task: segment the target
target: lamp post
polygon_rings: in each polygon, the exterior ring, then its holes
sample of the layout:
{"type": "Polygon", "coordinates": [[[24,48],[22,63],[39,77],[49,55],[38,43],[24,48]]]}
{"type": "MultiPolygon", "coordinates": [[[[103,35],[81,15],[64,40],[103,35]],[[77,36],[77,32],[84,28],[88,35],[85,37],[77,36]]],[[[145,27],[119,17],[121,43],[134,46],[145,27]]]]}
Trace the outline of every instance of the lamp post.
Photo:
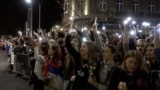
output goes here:
{"type": "Polygon", "coordinates": [[[39,29],[41,29],[41,5],[40,1],[38,1],[39,3],[39,29]]]}
{"type": "MultiPolygon", "coordinates": [[[[29,6],[28,11],[28,24],[29,22],[28,26],[30,30],[30,36],[32,37],[33,21],[33,5],[32,7],[33,3],[33,0],[26,0],[27,3],[31,5],[29,6]]],[[[38,18],[39,21],[38,26],[40,30],[41,28],[41,5],[40,1],[35,1],[38,2],[39,6],[38,5],[39,11],[39,20],[38,18]]]]}
{"type": "Polygon", "coordinates": [[[32,37],[32,32],[33,26],[32,28],[33,17],[33,13],[32,4],[32,0],[27,0],[25,1],[29,4],[28,13],[28,27],[30,31],[30,37],[32,37]]]}

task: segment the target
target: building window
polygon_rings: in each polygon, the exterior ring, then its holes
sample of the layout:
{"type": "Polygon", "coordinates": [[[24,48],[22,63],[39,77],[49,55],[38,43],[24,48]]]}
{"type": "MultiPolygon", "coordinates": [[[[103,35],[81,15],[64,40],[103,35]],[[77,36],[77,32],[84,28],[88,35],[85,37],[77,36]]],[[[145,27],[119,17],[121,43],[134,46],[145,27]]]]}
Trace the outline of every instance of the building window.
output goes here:
{"type": "Polygon", "coordinates": [[[153,1],[149,1],[148,6],[149,12],[154,12],[155,10],[155,2],[153,1]]]}
{"type": "Polygon", "coordinates": [[[135,12],[139,10],[140,5],[139,4],[139,0],[133,0],[132,3],[133,8],[132,8],[134,12],[135,10],[135,12]]]}
{"type": "Polygon", "coordinates": [[[100,0],[99,3],[99,7],[100,11],[107,11],[107,1],[105,0],[100,0]]]}
{"type": "Polygon", "coordinates": [[[117,0],[116,5],[116,9],[119,11],[123,9],[123,0],[117,0]]]}

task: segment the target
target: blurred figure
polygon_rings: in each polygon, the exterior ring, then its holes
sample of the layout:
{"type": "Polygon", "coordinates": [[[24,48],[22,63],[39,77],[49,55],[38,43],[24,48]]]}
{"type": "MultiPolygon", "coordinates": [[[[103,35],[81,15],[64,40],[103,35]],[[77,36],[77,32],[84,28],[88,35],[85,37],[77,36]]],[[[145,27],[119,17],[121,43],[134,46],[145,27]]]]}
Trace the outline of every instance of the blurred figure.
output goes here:
{"type": "Polygon", "coordinates": [[[98,78],[89,77],[88,82],[89,80],[89,83],[97,88],[99,89],[97,90],[107,90],[108,84],[108,83],[112,70],[114,70],[114,69],[117,65],[114,58],[116,54],[116,50],[115,47],[111,46],[106,46],[104,49],[103,56],[103,60],[100,64],[99,70],[97,71],[99,71],[98,76],[98,78]]]}
{"type": "Polygon", "coordinates": [[[150,44],[146,46],[145,49],[145,55],[148,68],[150,73],[150,78],[149,76],[150,80],[150,86],[152,87],[149,87],[153,90],[155,90],[156,86],[156,83],[159,79],[158,74],[159,68],[160,70],[160,64],[159,66],[158,61],[154,52],[153,51],[154,45],[152,44],[150,44]]]}
{"type": "Polygon", "coordinates": [[[142,57],[144,54],[144,50],[146,45],[146,41],[144,39],[140,39],[138,40],[137,41],[136,48],[139,53],[141,53],[142,57]]]}
{"type": "Polygon", "coordinates": [[[69,86],[70,88],[72,84],[72,82],[70,82],[71,75],[72,76],[75,72],[75,61],[73,56],[68,52],[67,48],[65,48],[66,55],[65,59],[64,68],[64,78],[63,76],[64,81],[63,86],[63,90],[69,90],[69,86]]]}
{"type": "Polygon", "coordinates": [[[134,50],[131,50],[127,52],[124,57],[124,61],[123,61],[121,66],[116,69],[112,72],[109,85],[108,90],[148,90],[148,72],[147,67],[144,66],[143,58],[142,57],[140,53],[134,50]]]}
{"type": "Polygon", "coordinates": [[[33,75],[34,79],[33,86],[34,84],[33,89],[34,90],[44,90],[44,77],[43,68],[45,64],[45,57],[48,53],[48,45],[42,43],[39,47],[39,45],[38,43],[34,49],[34,57],[36,61],[35,62],[34,71],[33,75]]]}

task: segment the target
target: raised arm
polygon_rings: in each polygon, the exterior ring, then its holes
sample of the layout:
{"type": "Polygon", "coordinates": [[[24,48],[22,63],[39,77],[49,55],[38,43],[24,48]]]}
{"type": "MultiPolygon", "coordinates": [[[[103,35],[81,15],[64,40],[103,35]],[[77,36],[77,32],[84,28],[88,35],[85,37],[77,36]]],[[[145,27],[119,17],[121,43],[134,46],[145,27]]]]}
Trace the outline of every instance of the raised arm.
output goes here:
{"type": "Polygon", "coordinates": [[[71,41],[71,37],[72,36],[68,35],[67,34],[65,44],[68,51],[74,58],[75,60],[75,67],[76,69],[80,69],[81,65],[81,61],[80,54],[77,50],[76,52],[76,49],[72,46],[71,41]]]}
{"type": "Polygon", "coordinates": [[[154,41],[153,39],[154,47],[154,52],[158,60],[158,61],[160,65],[160,38],[159,37],[160,33],[159,28],[160,30],[160,24],[158,24],[155,29],[154,34],[154,41]]]}
{"type": "Polygon", "coordinates": [[[44,57],[43,56],[39,54],[39,48],[40,50],[39,45],[41,43],[37,43],[35,47],[34,48],[34,56],[35,60],[36,60],[40,62],[44,63],[44,57]]]}
{"type": "Polygon", "coordinates": [[[127,28],[125,26],[124,28],[123,39],[123,44],[124,50],[126,53],[129,49],[129,33],[127,28]]]}
{"type": "Polygon", "coordinates": [[[93,36],[94,34],[95,46],[96,44],[98,51],[99,49],[99,51],[101,54],[103,50],[103,46],[102,39],[100,37],[100,36],[97,32],[97,25],[93,25],[93,36]]]}

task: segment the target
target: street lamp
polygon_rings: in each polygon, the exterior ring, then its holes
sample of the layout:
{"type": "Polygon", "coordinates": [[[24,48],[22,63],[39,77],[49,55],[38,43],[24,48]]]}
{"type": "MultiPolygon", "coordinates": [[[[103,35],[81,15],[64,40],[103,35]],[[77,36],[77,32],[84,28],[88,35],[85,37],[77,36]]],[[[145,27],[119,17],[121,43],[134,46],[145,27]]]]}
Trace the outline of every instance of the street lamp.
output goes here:
{"type": "Polygon", "coordinates": [[[39,3],[39,29],[41,29],[41,5],[40,1],[38,1],[39,3]]]}
{"type": "MultiPolygon", "coordinates": [[[[28,22],[29,24],[28,25],[31,32],[30,35],[32,36],[33,23],[32,25],[33,21],[33,7],[32,9],[33,0],[24,0],[29,4],[30,4],[28,11],[28,22]]],[[[39,6],[39,21],[38,26],[40,30],[41,28],[41,6],[40,1],[35,1],[38,2],[39,6]]]]}
{"type": "Polygon", "coordinates": [[[26,0],[27,3],[31,3],[31,0],[26,0]]]}
{"type": "Polygon", "coordinates": [[[29,22],[28,27],[30,30],[30,35],[32,38],[32,24],[33,18],[32,20],[33,16],[32,4],[32,0],[24,0],[29,4],[30,4],[29,8],[28,9],[28,24],[29,22]]]}

